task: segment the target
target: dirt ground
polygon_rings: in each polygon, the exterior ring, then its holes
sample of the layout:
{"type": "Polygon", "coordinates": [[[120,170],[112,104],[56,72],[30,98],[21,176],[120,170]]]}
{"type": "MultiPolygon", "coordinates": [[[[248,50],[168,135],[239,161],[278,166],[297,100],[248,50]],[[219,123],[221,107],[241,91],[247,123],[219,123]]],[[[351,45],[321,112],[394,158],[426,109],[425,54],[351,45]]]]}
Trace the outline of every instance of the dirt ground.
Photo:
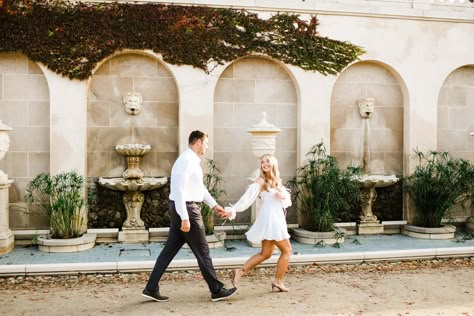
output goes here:
{"type": "MultiPolygon", "coordinates": [[[[148,273],[97,275],[17,277],[0,278],[0,314],[6,315],[195,315],[374,315],[453,315],[474,316],[474,258],[420,261],[355,265],[312,265],[291,267],[284,281],[291,291],[287,293],[270,292],[274,268],[257,268],[243,278],[237,295],[227,301],[211,302],[207,287],[198,271],[178,271],[167,273],[161,283],[162,294],[170,296],[171,301],[163,303],[149,301],[140,295],[148,276],[148,273]]],[[[229,286],[228,270],[218,270],[219,276],[229,286]]]]}

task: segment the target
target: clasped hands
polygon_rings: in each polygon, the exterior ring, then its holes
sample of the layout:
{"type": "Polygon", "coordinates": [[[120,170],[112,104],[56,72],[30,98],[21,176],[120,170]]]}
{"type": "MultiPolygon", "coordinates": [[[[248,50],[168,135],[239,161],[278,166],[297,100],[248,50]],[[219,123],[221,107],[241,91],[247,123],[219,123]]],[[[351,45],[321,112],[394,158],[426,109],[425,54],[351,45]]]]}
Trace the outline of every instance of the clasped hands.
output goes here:
{"type": "MultiPolygon", "coordinates": [[[[232,212],[226,212],[222,206],[218,205],[217,205],[215,206],[214,206],[213,210],[216,214],[218,216],[222,219],[227,219],[231,217],[232,217],[232,212]]],[[[189,232],[190,230],[190,223],[189,219],[185,219],[187,220],[182,220],[181,227],[181,231],[185,232],[189,232]]]]}

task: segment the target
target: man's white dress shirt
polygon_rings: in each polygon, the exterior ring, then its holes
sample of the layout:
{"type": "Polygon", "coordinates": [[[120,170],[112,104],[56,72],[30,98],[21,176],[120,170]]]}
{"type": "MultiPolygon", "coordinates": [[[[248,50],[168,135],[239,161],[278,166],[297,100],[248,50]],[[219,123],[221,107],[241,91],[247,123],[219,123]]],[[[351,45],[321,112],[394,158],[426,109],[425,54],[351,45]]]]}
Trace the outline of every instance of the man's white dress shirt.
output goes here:
{"type": "Polygon", "coordinates": [[[178,158],[172,167],[171,176],[170,194],[169,199],[174,201],[176,210],[182,221],[190,218],[189,217],[186,206],[186,202],[203,202],[212,208],[218,204],[210,194],[204,184],[203,179],[203,171],[200,164],[201,161],[198,155],[191,149],[187,148],[178,158]]]}

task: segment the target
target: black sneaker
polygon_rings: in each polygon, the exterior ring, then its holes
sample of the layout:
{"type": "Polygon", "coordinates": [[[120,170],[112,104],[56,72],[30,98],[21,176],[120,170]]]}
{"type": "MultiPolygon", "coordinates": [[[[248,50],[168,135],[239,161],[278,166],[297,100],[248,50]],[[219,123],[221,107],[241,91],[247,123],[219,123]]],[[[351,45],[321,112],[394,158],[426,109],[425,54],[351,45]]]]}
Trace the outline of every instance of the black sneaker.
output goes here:
{"type": "Polygon", "coordinates": [[[169,297],[160,295],[159,291],[151,291],[145,288],[142,293],[142,297],[143,296],[152,300],[160,302],[165,302],[169,301],[169,297]]]}
{"type": "Polygon", "coordinates": [[[211,298],[212,301],[218,301],[226,299],[231,297],[236,293],[238,289],[234,287],[235,288],[230,289],[222,288],[216,293],[212,293],[211,298]]]}

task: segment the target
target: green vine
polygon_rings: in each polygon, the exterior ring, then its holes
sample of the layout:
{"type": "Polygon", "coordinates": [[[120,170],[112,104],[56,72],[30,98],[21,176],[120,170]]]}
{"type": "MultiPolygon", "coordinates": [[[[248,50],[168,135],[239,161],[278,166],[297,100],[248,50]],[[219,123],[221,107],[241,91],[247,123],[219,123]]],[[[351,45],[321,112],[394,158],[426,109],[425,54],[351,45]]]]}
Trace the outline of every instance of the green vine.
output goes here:
{"type": "Polygon", "coordinates": [[[117,52],[125,49],[142,50],[151,50],[162,55],[164,61],[177,65],[186,64],[202,69],[207,72],[212,71],[209,65],[220,64],[253,54],[263,54],[307,70],[317,71],[325,75],[338,73],[364,53],[363,49],[348,42],[339,41],[320,36],[317,31],[318,21],[316,17],[312,17],[309,22],[303,20],[296,14],[279,13],[266,20],[258,18],[256,14],[241,10],[200,6],[186,6],[155,4],[107,3],[74,3],[58,0],[53,1],[41,0],[0,0],[0,52],[20,52],[28,56],[31,60],[42,63],[55,72],[73,79],[85,80],[90,77],[97,63],[117,52]]]}

